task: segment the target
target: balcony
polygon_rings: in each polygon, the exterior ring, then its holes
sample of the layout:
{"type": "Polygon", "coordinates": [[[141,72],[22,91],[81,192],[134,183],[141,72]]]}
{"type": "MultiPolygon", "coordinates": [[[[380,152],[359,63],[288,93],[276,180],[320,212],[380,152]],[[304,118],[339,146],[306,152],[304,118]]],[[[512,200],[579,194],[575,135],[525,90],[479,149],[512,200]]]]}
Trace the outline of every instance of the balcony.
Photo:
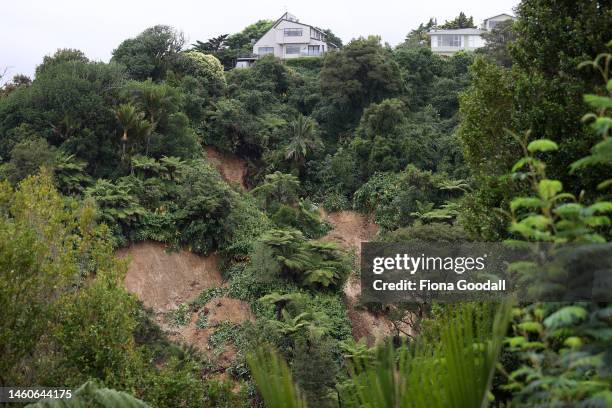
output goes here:
{"type": "Polygon", "coordinates": [[[321,51],[303,51],[298,55],[301,57],[319,57],[323,55],[325,53],[321,51]]]}

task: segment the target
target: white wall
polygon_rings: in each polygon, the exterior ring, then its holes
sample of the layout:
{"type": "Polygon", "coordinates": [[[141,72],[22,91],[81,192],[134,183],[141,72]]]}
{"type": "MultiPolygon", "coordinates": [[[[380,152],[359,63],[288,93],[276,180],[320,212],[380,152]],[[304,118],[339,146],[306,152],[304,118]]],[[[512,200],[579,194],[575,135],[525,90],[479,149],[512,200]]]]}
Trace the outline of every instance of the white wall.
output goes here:
{"type": "Polygon", "coordinates": [[[281,58],[294,58],[302,56],[308,52],[308,45],[318,45],[328,51],[326,43],[321,40],[311,39],[310,34],[310,26],[291,21],[283,20],[275,27],[271,29],[260,39],[253,45],[253,54],[259,54],[258,49],[261,47],[274,47],[274,56],[281,58]],[[284,36],[284,28],[302,28],[302,36],[284,36]],[[300,54],[286,54],[285,44],[300,46],[300,54]]]}

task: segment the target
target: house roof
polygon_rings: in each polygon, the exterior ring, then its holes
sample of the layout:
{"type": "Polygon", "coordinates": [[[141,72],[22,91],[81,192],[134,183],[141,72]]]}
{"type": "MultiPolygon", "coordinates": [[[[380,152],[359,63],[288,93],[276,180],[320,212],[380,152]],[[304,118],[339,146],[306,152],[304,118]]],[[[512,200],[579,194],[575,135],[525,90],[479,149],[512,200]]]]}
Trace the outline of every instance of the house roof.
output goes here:
{"type": "MultiPolygon", "coordinates": [[[[273,28],[277,27],[280,22],[283,21],[290,21],[290,22],[299,24],[306,27],[309,27],[318,31],[324,34],[324,31],[318,27],[303,23],[299,22],[298,18],[295,16],[287,12],[286,12],[272,25],[272,29],[273,28]]],[[[266,34],[271,30],[267,30],[266,33],[256,40],[255,44],[256,43],[266,34]]],[[[332,45],[337,48],[338,47],[337,45],[332,43],[327,43],[332,45]]]]}
{"type": "Polygon", "coordinates": [[[509,18],[516,20],[516,17],[512,15],[505,13],[501,13],[503,14],[500,14],[484,19],[485,22],[491,19],[503,16],[511,17],[509,18]]]}
{"type": "Polygon", "coordinates": [[[273,28],[277,26],[282,21],[288,21],[290,22],[299,24],[303,26],[312,28],[323,33],[323,30],[315,26],[314,26],[300,22],[298,18],[290,13],[286,12],[273,24],[273,28]]]}
{"type": "Polygon", "coordinates": [[[463,29],[453,29],[435,30],[435,29],[428,32],[428,35],[443,34],[467,35],[480,35],[485,31],[480,29],[474,28],[465,28],[463,29]]]}

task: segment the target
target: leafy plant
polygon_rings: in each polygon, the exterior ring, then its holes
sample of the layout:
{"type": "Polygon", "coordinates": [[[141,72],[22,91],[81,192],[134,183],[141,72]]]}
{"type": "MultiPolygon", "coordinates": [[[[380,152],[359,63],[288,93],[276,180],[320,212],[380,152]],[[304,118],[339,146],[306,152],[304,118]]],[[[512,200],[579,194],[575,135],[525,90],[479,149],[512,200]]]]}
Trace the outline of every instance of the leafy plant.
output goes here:
{"type": "MultiPolygon", "coordinates": [[[[609,305],[590,302],[580,303],[536,303],[517,310],[512,335],[507,341],[508,347],[522,358],[523,364],[508,374],[509,383],[504,388],[515,393],[515,401],[521,405],[536,406],[543,403],[560,406],[577,405],[608,405],[612,399],[610,371],[604,368],[610,355],[609,305]]],[[[584,193],[577,197],[564,191],[561,181],[546,177],[546,163],[539,156],[558,149],[557,143],[547,139],[528,141],[528,133],[522,138],[517,138],[525,156],[512,168],[515,178],[529,181],[533,194],[529,196],[515,197],[510,204],[512,223],[510,229],[516,236],[527,241],[542,241],[554,244],[553,251],[558,244],[606,243],[607,231],[611,223],[608,215],[612,210],[612,203],[600,195],[591,204],[584,203],[584,193]]],[[[572,171],[596,165],[609,165],[612,161],[612,150],[608,149],[610,114],[612,103],[612,82],[607,81],[607,96],[586,95],[585,100],[597,109],[596,113],[586,115],[585,120],[591,122],[593,129],[604,139],[592,148],[591,155],[574,163],[572,171]]],[[[524,277],[536,277],[542,272],[536,263],[514,263],[513,268],[524,277]]],[[[607,78],[607,71],[612,59],[608,53],[586,64],[594,67],[607,78]]],[[[575,253],[581,251],[578,247],[570,249],[575,253]]],[[[605,189],[607,180],[598,186],[605,189]]]]}
{"type": "Polygon", "coordinates": [[[285,362],[271,348],[258,350],[247,358],[253,377],[264,400],[268,408],[305,408],[306,404],[298,389],[293,383],[291,373],[285,362]]]}
{"type": "Polygon", "coordinates": [[[148,408],[150,406],[127,393],[98,386],[95,382],[88,381],[75,390],[71,399],[67,400],[43,400],[36,403],[27,405],[26,408],[62,408],[66,407],[75,408],[112,408],[121,406],[127,408],[148,408]]]}

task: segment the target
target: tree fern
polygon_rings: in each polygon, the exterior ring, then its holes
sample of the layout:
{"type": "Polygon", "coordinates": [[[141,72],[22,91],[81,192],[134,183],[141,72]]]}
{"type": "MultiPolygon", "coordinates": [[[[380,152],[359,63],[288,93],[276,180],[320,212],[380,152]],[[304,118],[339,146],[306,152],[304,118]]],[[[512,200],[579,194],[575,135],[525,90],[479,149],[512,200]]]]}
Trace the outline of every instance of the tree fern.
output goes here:
{"type": "Polygon", "coordinates": [[[42,400],[34,404],[30,404],[25,408],[114,408],[118,407],[125,408],[148,408],[149,405],[125,392],[99,387],[94,382],[88,381],[77,389],[71,399],[57,400],[42,400]]]}

